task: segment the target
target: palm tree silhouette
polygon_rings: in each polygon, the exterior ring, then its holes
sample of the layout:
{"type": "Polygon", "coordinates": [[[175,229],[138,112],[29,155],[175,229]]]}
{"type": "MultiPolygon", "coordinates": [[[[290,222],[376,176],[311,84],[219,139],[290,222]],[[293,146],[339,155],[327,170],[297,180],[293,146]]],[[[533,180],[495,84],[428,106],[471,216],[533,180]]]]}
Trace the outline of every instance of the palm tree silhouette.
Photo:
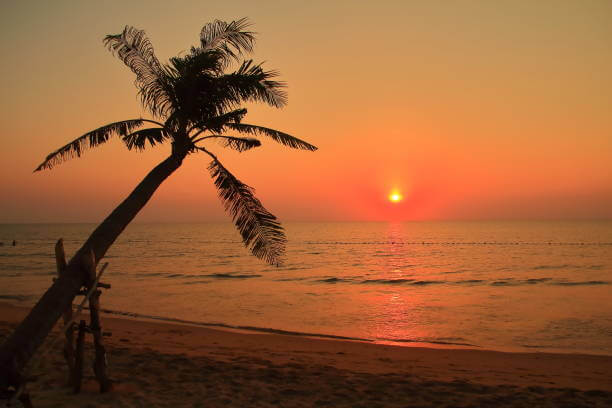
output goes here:
{"type": "Polygon", "coordinates": [[[166,142],[171,142],[171,154],[148,174],[131,193],[94,231],[69,262],[65,273],[50,287],[0,350],[0,388],[22,384],[21,370],[86,281],[81,267],[83,256],[93,252],[97,263],[125,228],[145,205],[164,180],[180,167],[185,157],[195,153],[205,154],[211,159],[208,168],[226,210],[231,216],[245,244],[255,256],[271,264],[279,264],[282,260],[286,239],[282,226],[254,195],[254,190],[230,173],[205,144],[217,140],[223,146],[240,152],[260,146],[261,142],[252,136],[265,136],[288,147],[313,151],[317,147],[280,131],[241,122],[248,111],[240,106],[245,101],[263,102],[278,109],[288,102],[284,83],[274,80],[279,72],[263,70],[262,65],[242,57],[252,51],[255,40],[254,32],[247,31],[249,24],[245,18],[227,23],[217,20],[204,26],[200,34],[200,45],[192,48],[183,56],[171,58],[166,65],[159,62],[144,31],[128,26],[120,34],[105,36],[105,46],[134,72],[142,104],[152,115],[152,119],[137,118],[112,123],[89,132],[48,155],[35,171],[52,168],[68,159],[81,156],[86,149],[101,145],[117,135],[131,151],[166,142]],[[238,69],[227,72],[234,63],[238,69]],[[227,135],[233,132],[246,136],[227,135]]]}

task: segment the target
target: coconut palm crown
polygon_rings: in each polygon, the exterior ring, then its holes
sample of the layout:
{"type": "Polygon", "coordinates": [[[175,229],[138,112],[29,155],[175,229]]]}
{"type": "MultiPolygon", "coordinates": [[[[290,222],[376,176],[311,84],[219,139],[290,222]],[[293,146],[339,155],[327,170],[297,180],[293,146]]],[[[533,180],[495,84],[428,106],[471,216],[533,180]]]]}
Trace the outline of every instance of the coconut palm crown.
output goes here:
{"type": "Polygon", "coordinates": [[[247,110],[240,105],[245,102],[262,102],[279,109],[288,103],[284,82],[275,80],[279,72],[263,70],[262,65],[242,57],[252,52],[255,40],[254,32],[247,31],[250,23],[244,18],[229,23],[217,20],[204,26],[200,34],[200,43],[183,56],[173,57],[165,64],[160,63],[144,31],[128,26],[119,34],[105,36],[104,45],[133,71],[142,104],[153,116],[149,119],[141,118],[124,120],[108,124],[85,134],[48,155],[35,171],[51,168],[73,157],[80,157],[86,149],[101,145],[117,135],[129,150],[143,150],[148,147],[167,142],[172,144],[172,155],[180,164],[185,156],[195,153],[204,153],[211,159],[208,169],[226,210],[231,216],[245,244],[255,256],[272,264],[279,264],[283,256],[286,238],[282,227],[274,215],[267,211],[255,196],[253,189],[240,181],[223,166],[216,155],[205,144],[215,140],[225,147],[241,152],[260,146],[261,142],[256,137],[267,137],[288,147],[313,151],[316,147],[291,135],[269,128],[243,123],[247,110]]]}

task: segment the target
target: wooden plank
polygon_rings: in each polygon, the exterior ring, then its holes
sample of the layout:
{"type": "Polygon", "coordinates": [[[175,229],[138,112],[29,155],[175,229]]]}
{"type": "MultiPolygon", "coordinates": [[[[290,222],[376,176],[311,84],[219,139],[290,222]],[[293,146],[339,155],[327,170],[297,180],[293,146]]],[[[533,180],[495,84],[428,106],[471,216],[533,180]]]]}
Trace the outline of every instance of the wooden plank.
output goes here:
{"type": "MultiPolygon", "coordinates": [[[[107,376],[106,371],[107,364],[106,357],[106,353],[102,338],[102,330],[100,322],[100,290],[95,290],[89,298],[90,319],[90,329],[93,335],[95,351],[95,358],[93,366],[93,370],[100,386],[100,392],[103,393],[110,391],[112,387],[111,382],[107,376]]],[[[84,264],[89,265],[88,275],[89,273],[89,281],[96,282],[95,259],[92,251],[89,258],[84,264]]]]}
{"type": "MultiPolygon", "coordinates": [[[[64,357],[68,366],[69,373],[68,371],[67,386],[74,386],[75,376],[75,362],[74,339],[74,325],[71,325],[65,332],[65,339],[63,351],[64,357]]],[[[55,254],[57,271],[58,277],[61,277],[65,270],[67,265],[63,243],[63,239],[60,238],[55,245],[55,254]]],[[[62,316],[63,318],[64,326],[73,319],[72,303],[70,307],[65,310],[62,316]]]]}

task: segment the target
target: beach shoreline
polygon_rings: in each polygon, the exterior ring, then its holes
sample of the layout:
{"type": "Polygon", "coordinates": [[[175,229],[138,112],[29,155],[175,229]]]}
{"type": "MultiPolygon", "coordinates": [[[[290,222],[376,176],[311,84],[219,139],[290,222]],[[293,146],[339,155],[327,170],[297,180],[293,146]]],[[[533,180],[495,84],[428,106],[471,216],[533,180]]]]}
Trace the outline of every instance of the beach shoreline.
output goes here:
{"type": "MultiPolygon", "coordinates": [[[[145,403],[151,406],[353,406],[531,406],[540,401],[549,401],[544,406],[606,406],[612,402],[612,356],[544,353],[511,353],[485,350],[384,345],[364,342],[232,330],[158,321],[136,320],[103,315],[102,326],[113,335],[105,338],[108,351],[109,375],[116,383],[112,393],[101,395],[97,393],[97,384],[88,371],[93,356],[90,343],[86,352],[86,378],[82,394],[74,396],[63,384],[67,373],[61,352],[62,342],[58,341],[40,364],[39,380],[29,386],[35,406],[131,406],[145,403]]],[[[27,313],[27,308],[0,302],[0,329],[3,339],[27,313]]],[[[58,334],[57,327],[47,341],[58,334]]]]}

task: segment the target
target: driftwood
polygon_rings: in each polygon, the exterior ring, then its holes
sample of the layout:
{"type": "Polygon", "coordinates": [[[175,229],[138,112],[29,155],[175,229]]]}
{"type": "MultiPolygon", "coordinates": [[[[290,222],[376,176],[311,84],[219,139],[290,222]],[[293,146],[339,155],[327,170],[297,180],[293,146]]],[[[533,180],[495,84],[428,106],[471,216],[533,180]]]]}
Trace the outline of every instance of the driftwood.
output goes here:
{"type": "MultiPolygon", "coordinates": [[[[74,325],[72,324],[65,329],[64,357],[69,369],[67,382],[68,386],[74,386],[76,377],[75,376],[75,362],[74,339],[74,325]]],[[[62,275],[66,268],[67,262],[66,264],[65,253],[63,243],[63,239],[59,239],[55,246],[55,253],[58,277],[62,275]]],[[[62,316],[64,325],[68,324],[72,320],[73,316],[72,305],[65,310],[62,316]]]]}

